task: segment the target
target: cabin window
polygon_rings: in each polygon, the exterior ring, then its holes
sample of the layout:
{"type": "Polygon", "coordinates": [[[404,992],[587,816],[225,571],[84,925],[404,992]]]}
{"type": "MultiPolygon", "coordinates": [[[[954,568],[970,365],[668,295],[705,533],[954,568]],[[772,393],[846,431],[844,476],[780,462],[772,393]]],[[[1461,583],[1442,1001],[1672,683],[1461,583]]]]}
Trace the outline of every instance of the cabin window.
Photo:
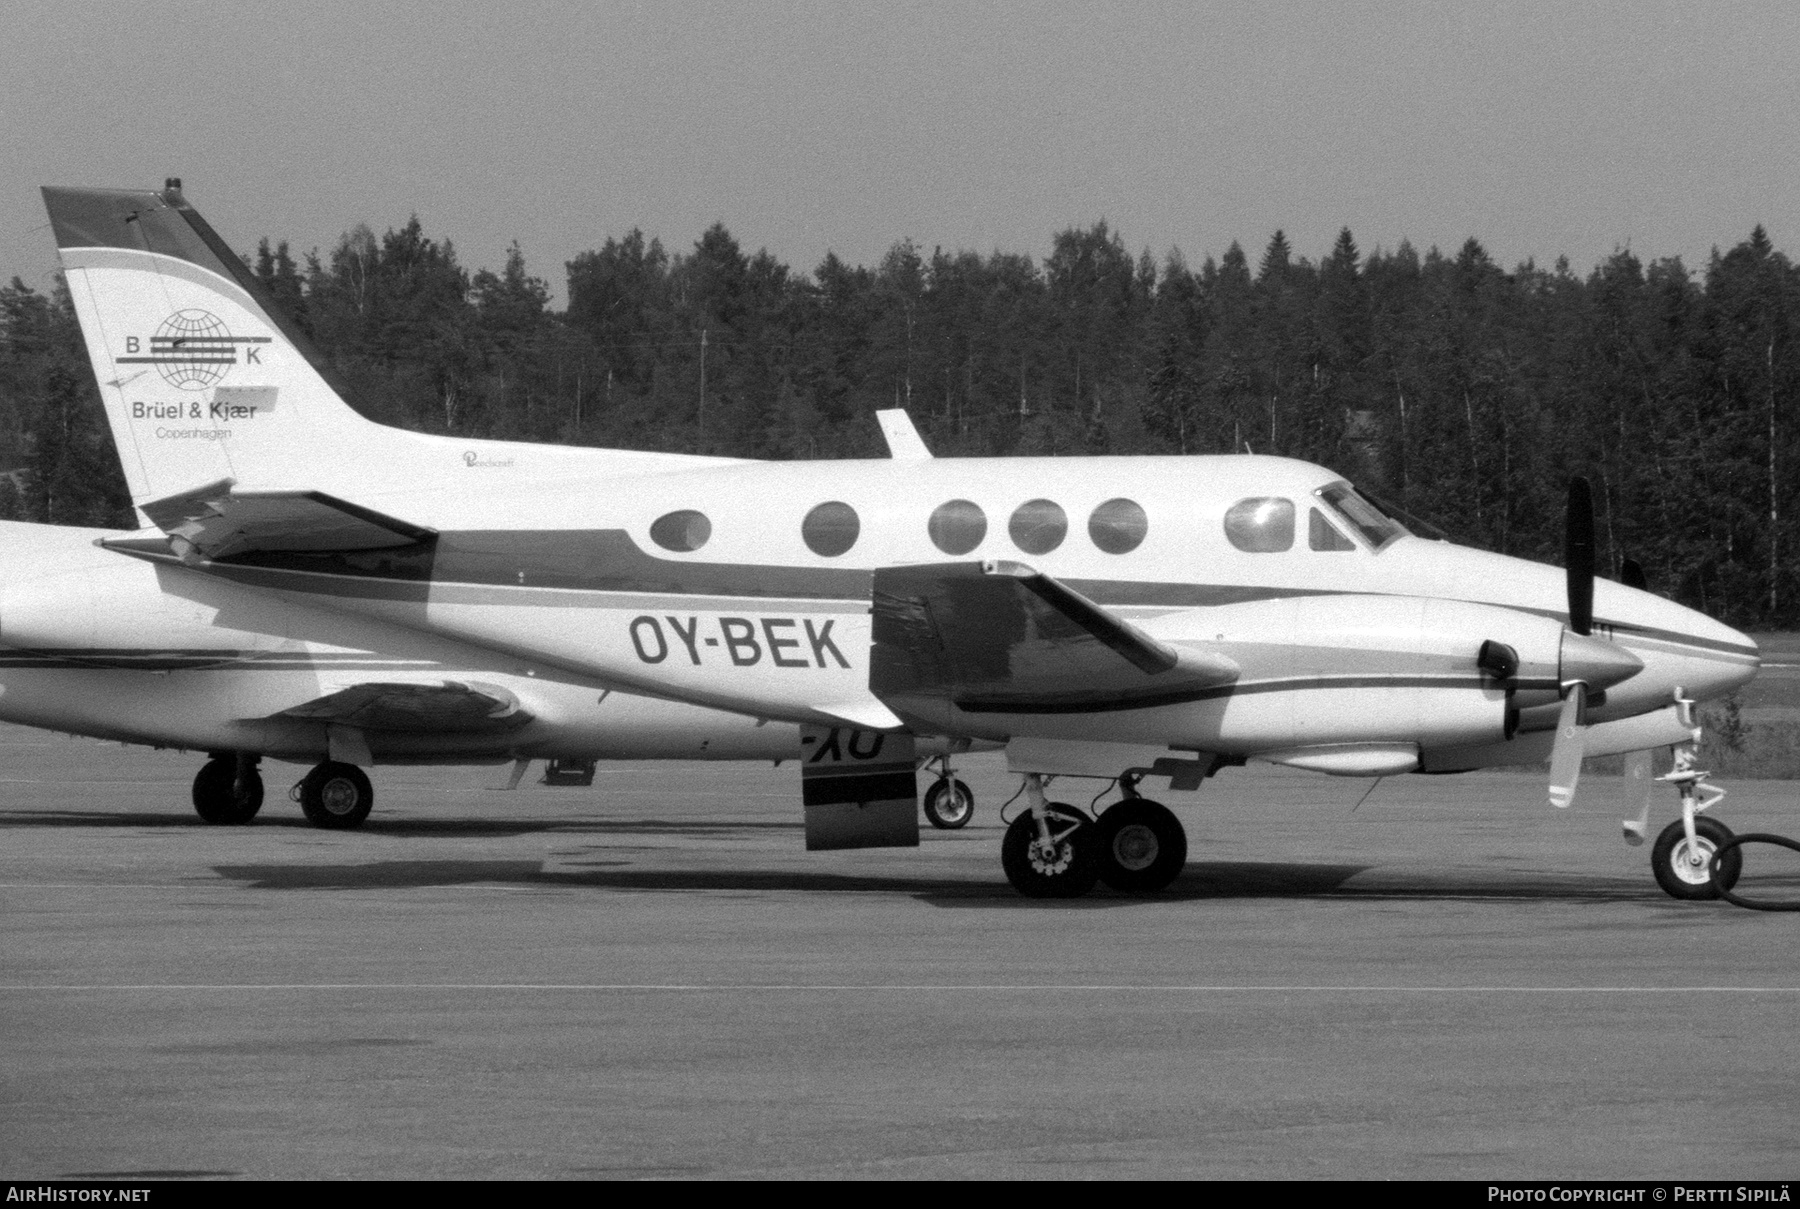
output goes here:
{"type": "Polygon", "coordinates": [[[1063,508],[1054,502],[1046,499],[1035,499],[1022,504],[1013,514],[1009,523],[1009,535],[1016,546],[1025,553],[1036,555],[1046,554],[1057,548],[1064,540],[1068,527],[1067,517],[1063,508]]]}
{"type": "Polygon", "coordinates": [[[928,533],[934,545],[945,553],[953,555],[967,554],[978,546],[985,537],[987,526],[986,516],[978,505],[967,500],[958,499],[944,502],[934,510],[928,521],[928,533]]]}
{"type": "Polygon", "coordinates": [[[1225,514],[1224,529],[1232,545],[1245,552],[1280,552],[1292,548],[1295,532],[1295,509],[1292,500],[1279,497],[1251,497],[1234,504],[1225,514]]]}
{"type": "Polygon", "coordinates": [[[809,511],[803,521],[801,528],[803,539],[810,550],[823,557],[834,557],[844,554],[855,544],[860,532],[860,522],[857,512],[846,503],[834,501],[820,504],[809,511]]]}
{"type": "Polygon", "coordinates": [[[1309,509],[1309,547],[1315,551],[1349,551],[1355,549],[1354,543],[1329,522],[1317,507],[1309,509]]]}
{"type": "Polygon", "coordinates": [[[1136,549],[1147,535],[1147,517],[1143,508],[1133,500],[1116,497],[1097,506],[1089,517],[1088,528],[1090,538],[1098,549],[1109,554],[1124,554],[1136,549]]]}
{"type": "Polygon", "coordinates": [[[692,510],[681,510],[666,514],[655,521],[650,528],[650,536],[655,543],[665,549],[677,552],[689,552],[700,549],[710,538],[711,527],[709,519],[702,513],[692,510]]]}
{"type": "Polygon", "coordinates": [[[1409,532],[1404,526],[1355,492],[1348,483],[1338,482],[1319,489],[1314,493],[1378,551],[1397,538],[1409,532]]]}

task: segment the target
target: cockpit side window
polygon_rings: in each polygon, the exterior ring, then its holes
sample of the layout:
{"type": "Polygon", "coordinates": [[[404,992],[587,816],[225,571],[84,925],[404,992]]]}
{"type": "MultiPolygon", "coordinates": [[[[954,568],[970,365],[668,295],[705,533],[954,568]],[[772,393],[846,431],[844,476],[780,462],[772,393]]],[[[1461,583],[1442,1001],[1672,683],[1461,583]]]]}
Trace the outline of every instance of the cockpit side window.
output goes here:
{"type": "Polygon", "coordinates": [[[1376,551],[1409,532],[1405,527],[1356,493],[1348,483],[1339,482],[1318,489],[1315,493],[1336,515],[1342,519],[1376,551]]]}
{"type": "Polygon", "coordinates": [[[1315,551],[1350,551],[1356,549],[1355,544],[1332,524],[1317,507],[1309,508],[1309,548],[1315,551]]]}
{"type": "Polygon", "coordinates": [[[1251,497],[1239,501],[1226,512],[1224,522],[1225,535],[1235,548],[1248,552],[1280,552],[1292,548],[1295,532],[1295,507],[1290,499],[1278,497],[1251,497]]]}

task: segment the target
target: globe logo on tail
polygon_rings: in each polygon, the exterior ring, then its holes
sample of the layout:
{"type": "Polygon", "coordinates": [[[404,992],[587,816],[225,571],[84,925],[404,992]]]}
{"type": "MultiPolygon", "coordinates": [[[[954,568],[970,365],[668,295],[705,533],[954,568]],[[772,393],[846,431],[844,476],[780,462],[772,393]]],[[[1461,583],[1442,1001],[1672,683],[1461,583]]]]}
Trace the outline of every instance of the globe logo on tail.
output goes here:
{"type": "Polygon", "coordinates": [[[151,350],[158,371],[166,382],[179,389],[190,391],[202,390],[217,384],[236,361],[235,342],[221,320],[205,310],[190,307],[174,313],[158,327],[151,340],[151,350]]]}

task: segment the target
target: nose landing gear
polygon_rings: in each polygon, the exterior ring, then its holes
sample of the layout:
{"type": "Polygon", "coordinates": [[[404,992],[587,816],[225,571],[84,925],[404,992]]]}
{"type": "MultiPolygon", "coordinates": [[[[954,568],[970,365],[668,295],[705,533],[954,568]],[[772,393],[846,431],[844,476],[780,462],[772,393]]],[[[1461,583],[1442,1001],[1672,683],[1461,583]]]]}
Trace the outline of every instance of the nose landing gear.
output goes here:
{"type": "Polygon", "coordinates": [[[1730,892],[1742,871],[1742,850],[1733,846],[1718,863],[1716,874],[1712,866],[1714,855],[1733,835],[1732,830],[1719,820],[1699,815],[1725,797],[1726,790],[1708,783],[1709,772],[1695,767],[1697,757],[1694,744],[1685,743],[1675,746],[1673,770],[1656,779],[1674,785],[1680,795],[1682,816],[1660,832],[1652,851],[1652,869],[1659,886],[1672,897],[1685,900],[1705,900],[1719,897],[1720,888],[1730,892]]]}
{"type": "Polygon", "coordinates": [[[1716,880],[1711,867],[1714,854],[1734,834],[1729,827],[1714,818],[1693,819],[1694,835],[1690,838],[1683,819],[1674,821],[1660,833],[1652,851],[1652,868],[1658,883],[1671,897],[1687,900],[1717,899],[1721,887],[1727,891],[1733,888],[1741,871],[1741,850],[1735,848],[1727,852],[1720,862],[1716,880]]]}

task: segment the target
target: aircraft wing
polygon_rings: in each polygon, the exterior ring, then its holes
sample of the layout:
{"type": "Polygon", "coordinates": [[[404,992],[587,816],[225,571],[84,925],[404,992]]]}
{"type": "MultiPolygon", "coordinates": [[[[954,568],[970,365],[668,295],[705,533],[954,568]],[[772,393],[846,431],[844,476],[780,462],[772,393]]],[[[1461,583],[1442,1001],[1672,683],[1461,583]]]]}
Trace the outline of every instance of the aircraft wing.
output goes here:
{"type": "Polygon", "coordinates": [[[438,684],[369,682],[352,685],[306,703],[280,711],[274,716],[320,721],[372,731],[437,733],[452,732],[502,733],[522,727],[534,718],[511,692],[493,685],[447,681],[438,684]]]}
{"type": "Polygon", "coordinates": [[[142,511],[169,536],[177,555],[187,562],[253,552],[366,550],[410,545],[434,536],[434,532],[319,492],[303,491],[237,492],[230,478],[141,505],[142,511]]]}
{"type": "Polygon", "coordinates": [[[871,692],[897,711],[935,719],[947,717],[946,706],[968,713],[1077,713],[1153,707],[1183,701],[1236,679],[1239,668],[1224,656],[1167,645],[1051,577],[1015,561],[924,565],[881,569],[874,574],[871,692]]]}

